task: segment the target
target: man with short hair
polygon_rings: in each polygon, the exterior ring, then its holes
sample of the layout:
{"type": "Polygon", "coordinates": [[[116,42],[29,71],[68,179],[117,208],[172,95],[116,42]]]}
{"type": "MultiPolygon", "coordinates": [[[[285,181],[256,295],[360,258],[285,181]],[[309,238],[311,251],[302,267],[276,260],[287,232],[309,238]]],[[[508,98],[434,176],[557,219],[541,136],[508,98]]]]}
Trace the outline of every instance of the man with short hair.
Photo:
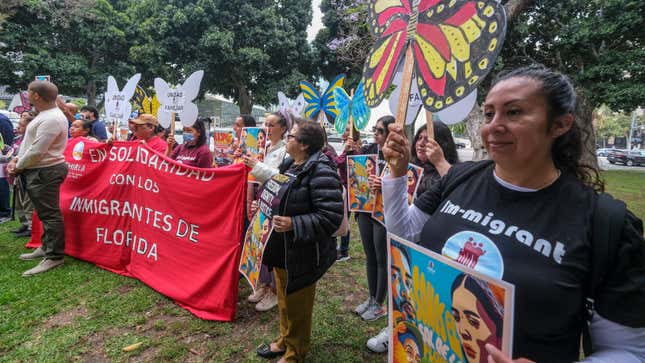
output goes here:
{"type": "Polygon", "coordinates": [[[64,158],[64,152],[67,140],[68,125],[66,117],[56,104],[58,89],[53,83],[44,81],[34,81],[29,84],[28,91],[30,103],[34,106],[39,113],[27,126],[23,141],[18,156],[11,161],[7,167],[8,172],[13,175],[20,174],[24,179],[26,190],[43,225],[42,246],[31,253],[19,255],[21,260],[33,260],[42,258],[41,262],[35,267],[24,272],[22,276],[27,277],[50,270],[63,264],[65,241],[65,231],[59,203],[60,187],[67,174],[67,165],[64,158]]]}
{"type": "Polygon", "coordinates": [[[86,106],[81,107],[81,112],[83,115],[84,119],[90,120],[92,124],[92,133],[100,142],[104,142],[108,139],[106,126],[104,122],[99,119],[99,112],[95,107],[86,105],[86,106]]]}
{"type": "Polygon", "coordinates": [[[149,147],[158,152],[166,155],[167,143],[155,133],[155,129],[159,124],[157,118],[151,114],[142,114],[138,116],[138,118],[129,120],[129,125],[132,126],[134,137],[138,140],[144,141],[149,147]]]}

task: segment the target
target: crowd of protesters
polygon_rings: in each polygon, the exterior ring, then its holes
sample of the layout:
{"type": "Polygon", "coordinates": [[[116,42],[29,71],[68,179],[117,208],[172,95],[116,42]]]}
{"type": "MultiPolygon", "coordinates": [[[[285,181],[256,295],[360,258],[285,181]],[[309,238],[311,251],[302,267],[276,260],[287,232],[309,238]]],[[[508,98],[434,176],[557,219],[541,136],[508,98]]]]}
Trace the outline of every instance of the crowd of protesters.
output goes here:
{"type": "MultiPolygon", "coordinates": [[[[347,187],[347,155],[378,154],[379,170],[389,164],[390,175],[369,177],[370,190],[383,192],[385,225],[376,222],[369,213],[355,213],[364,254],[368,295],[360,305],[348,309],[367,322],[387,317],[389,267],[386,236],[389,232],[442,254],[451,235],[470,227],[487,236],[488,230],[440,212],[447,202],[478,210],[488,210],[512,224],[522,226],[563,245],[561,255],[552,250],[546,259],[543,252],[512,242],[508,232],[493,239],[503,258],[504,280],[515,284],[514,357],[508,357],[489,344],[482,343],[476,349],[487,351],[488,362],[567,362],[579,360],[581,335],[588,331],[593,348],[583,360],[587,362],[645,362],[645,250],[642,221],[626,210],[621,202],[604,197],[602,181],[594,170],[581,163],[583,140],[581,126],[574,121],[576,95],[567,77],[537,65],[509,72],[496,79],[483,104],[485,123],[480,134],[491,160],[460,163],[449,127],[440,122],[433,122],[433,132],[422,126],[410,141],[392,115],[377,120],[372,144],[362,146],[349,127],[343,135],[344,148],[340,156],[327,143],[325,130],[318,123],[275,112],[265,118],[269,146],[263,161],[246,154],[234,143],[232,153],[246,164],[257,183],[249,183],[245,207],[246,227],[257,209],[258,186],[279,173],[290,176],[289,193],[281,203],[280,214],[273,217],[274,230],[266,246],[258,289],[247,298],[259,312],[278,307],[279,337],[256,348],[259,356],[270,359],[280,357],[280,362],[304,362],[311,343],[312,319],[317,282],[334,263],[349,260],[349,233],[336,240],[336,232],[347,217],[343,194],[347,187]],[[410,206],[406,190],[408,162],[425,170],[414,201],[410,206]],[[600,223],[610,223],[607,215],[622,209],[621,222],[615,239],[607,242],[597,235],[600,223]],[[604,244],[611,244],[609,262],[599,267],[593,255],[604,244]],[[593,299],[592,316],[584,303],[593,299]]],[[[43,247],[19,257],[25,260],[43,259],[38,265],[22,274],[27,277],[62,265],[65,235],[58,200],[59,189],[68,171],[62,154],[68,137],[111,142],[96,108],[86,106],[77,111],[75,105],[62,103],[54,83],[37,81],[29,84],[29,98],[36,111],[22,113],[16,139],[0,117],[0,132],[4,141],[0,163],[6,163],[6,173],[0,174],[0,223],[10,219],[9,182],[14,185],[15,212],[22,226],[13,232],[20,236],[30,234],[32,207],[43,222],[43,247]]],[[[183,129],[183,143],[179,145],[172,133],[168,136],[153,115],[144,114],[131,118],[129,139],[143,142],[156,151],[182,163],[197,167],[213,167],[215,160],[206,143],[208,132],[201,121],[183,129]]],[[[388,351],[390,338],[388,328],[366,341],[368,349],[379,354],[388,351]]],[[[239,143],[243,127],[256,127],[255,118],[243,114],[234,121],[235,143],[239,143]]],[[[460,339],[472,339],[472,332],[460,329],[460,339]]]]}

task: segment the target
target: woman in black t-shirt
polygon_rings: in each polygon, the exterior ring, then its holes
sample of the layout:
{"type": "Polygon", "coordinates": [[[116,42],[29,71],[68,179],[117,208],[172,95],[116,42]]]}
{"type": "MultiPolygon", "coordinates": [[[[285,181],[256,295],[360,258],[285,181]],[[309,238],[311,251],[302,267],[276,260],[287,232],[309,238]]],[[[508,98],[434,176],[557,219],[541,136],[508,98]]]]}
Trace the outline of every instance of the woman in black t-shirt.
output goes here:
{"type": "MultiPolygon", "coordinates": [[[[407,141],[399,126],[392,126],[383,151],[385,159],[398,161],[391,164],[391,176],[382,182],[387,231],[416,242],[455,261],[466,261],[469,267],[488,275],[515,284],[513,355],[540,362],[571,362],[579,359],[580,338],[587,321],[586,298],[593,298],[595,311],[590,328],[594,351],[585,362],[643,362],[645,357],[645,245],[641,221],[628,211],[619,213],[620,202],[611,200],[612,208],[608,208],[599,195],[604,186],[595,169],[582,163],[583,131],[574,120],[576,94],[568,78],[540,66],[529,66],[504,74],[496,80],[483,105],[485,121],[481,131],[482,140],[492,160],[455,165],[438,184],[432,186],[409,207],[405,193],[405,167],[410,155],[407,141]],[[619,238],[600,238],[594,221],[607,222],[615,218],[594,212],[599,205],[612,210],[622,220],[619,238]],[[614,253],[599,254],[598,250],[605,246],[614,253]],[[467,243],[476,243],[477,249],[464,248],[467,243]]],[[[495,363],[512,361],[492,346],[486,345],[485,351],[495,363]]]]}

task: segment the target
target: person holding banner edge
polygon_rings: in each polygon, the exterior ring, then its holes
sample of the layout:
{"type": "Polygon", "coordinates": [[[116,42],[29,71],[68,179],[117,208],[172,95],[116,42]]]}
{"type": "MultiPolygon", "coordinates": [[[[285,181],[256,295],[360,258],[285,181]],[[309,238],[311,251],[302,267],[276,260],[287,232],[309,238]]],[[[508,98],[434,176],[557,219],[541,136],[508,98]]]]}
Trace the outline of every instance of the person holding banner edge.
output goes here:
{"type": "Polygon", "coordinates": [[[258,356],[270,359],[281,356],[280,363],[291,362],[303,362],[310,347],[311,326],[316,283],[332,265],[336,259],[336,247],[332,235],[341,225],[344,211],[340,180],[333,163],[321,152],[324,142],[324,129],[318,124],[311,121],[296,120],[297,124],[293,126],[288,136],[287,149],[289,156],[280,166],[279,171],[292,179],[283,200],[280,204],[280,213],[275,213],[273,219],[274,230],[270,237],[264,252],[263,263],[273,268],[278,296],[280,327],[280,336],[276,341],[260,345],[257,349],[258,356]]]}
{"type": "Polygon", "coordinates": [[[212,167],[212,156],[206,142],[207,133],[203,119],[197,119],[192,126],[185,126],[183,129],[183,144],[176,146],[176,142],[173,134],[169,134],[167,140],[167,147],[165,154],[171,158],[185,165],[201,168],[208,168],[212,167]]]}
{"type": "MultiPolygon", "coordinates": [[[[460,246],[452,237],[464,231],[480,237],[481,252],[493,255],[499,250],[498,263],[486,266],[472,259],[475,271],[485,267],[488,271],[515,285],[515,314],[513,354],[517,361],[571,362],[579,358],[580,337],[585,334],[585,347],[589,348],[586,332],[588,319],[593,352],[589,349],[585,362],[645,362],[645,315],[641,312],[645,301],[645,245],[641,221],[625,208],[624,204],[601,193],[603,185],[596,171],[581,162],[583,142],[580,126],[574,122],[576,94],[568,78],[538,65],[517,69],[499,76],[489,92],[483,105],[486,122],[482,129],[482,140],[492,160],[454,166],[439,183],[431,187],[409,207],[405,198],[405,164],[409,158],[408,142],[399,125],[393,125],[383,151],[392,169],[391,177],[383,180],[383,194],[388,231],[447,256],[454,255],[460,246]],[[589,318],[585,304],[587,298],[593,299],[594,314],[589,318]],[[613,234],[610,227],[618,227],[613,234]]],[[[490,345],[486,345],[490,362],[503,363],[514,361],[490,345]]]]}

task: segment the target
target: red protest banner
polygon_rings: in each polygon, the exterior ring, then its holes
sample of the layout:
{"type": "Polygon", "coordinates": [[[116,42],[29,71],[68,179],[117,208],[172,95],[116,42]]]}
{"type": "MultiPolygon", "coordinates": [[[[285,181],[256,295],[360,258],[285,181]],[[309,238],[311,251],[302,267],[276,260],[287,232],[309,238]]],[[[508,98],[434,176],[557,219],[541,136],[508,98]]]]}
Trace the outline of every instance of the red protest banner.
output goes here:
{"type": "MultiPolygon", "coordinates": [[[[61,188],[61,204],[66,230],[66,254],[95,264],[100,267],[119,274],[139,279],[157,291],[173,299],[181,306],[203,319],[229,321],[234,319],[237,300],[238,266],[240,255],[240,242],[243,226],[243,207],[246,184],[246,168],[243,164],[215,169],[202,169],[185,166],[157,153],[137,142],[114,142],[112,146],[84,140],[70,140],[66,152],[69,169],[68,176],[61,188]]],[[[30,244],[41,242],[38,235],[33,235],[30,244]]]]}

